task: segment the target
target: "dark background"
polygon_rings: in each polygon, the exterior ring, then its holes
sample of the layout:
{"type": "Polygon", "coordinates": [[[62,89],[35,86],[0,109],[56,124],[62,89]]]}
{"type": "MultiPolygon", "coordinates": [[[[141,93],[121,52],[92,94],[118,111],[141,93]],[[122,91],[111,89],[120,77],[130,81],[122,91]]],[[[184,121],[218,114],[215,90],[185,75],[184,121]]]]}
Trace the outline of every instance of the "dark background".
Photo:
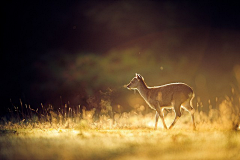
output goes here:
{"type": "Polygon", "coordinates": [[[65,103],[78,104],[84,105],[88,108],[94,107],[94,103],[98,104],[102,99],[109,99],[113,107],[119,105],[126,109],[142,103],[138,96],[122,87],[133,78],[135,73],[141,73],[149,86],[160,85],[166,83],[182,81],[192,86],[196,94],[196,101],[202,101],[206,108],[209,100],[222,99],[233,92],[239,92],[240,82],[240,23],[239,3],[235,1],[202,1],[198,2],[186,1],[177,2],[161,1],[88,1],[84,2],[76,1],[57,2],[33,1],[29,2],[9,1],[1,6],[3,16],[2,21],[1,80],[1,103],[0,108],[2,114],[6,113],[8,108],[19,104],[19,99],[35,108],[39,107],[41,103],[46,104],[53,104],[55,108],[65,103]]]}

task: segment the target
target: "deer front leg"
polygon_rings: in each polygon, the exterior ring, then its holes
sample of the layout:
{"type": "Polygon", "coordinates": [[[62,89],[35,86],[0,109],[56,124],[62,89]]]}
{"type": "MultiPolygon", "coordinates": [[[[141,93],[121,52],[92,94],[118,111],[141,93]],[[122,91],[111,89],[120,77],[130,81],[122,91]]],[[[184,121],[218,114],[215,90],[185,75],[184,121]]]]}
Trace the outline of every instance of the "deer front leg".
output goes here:
{"type": "Polygon", "coordinates": [[[169,129],[170,129],[174,126],[177,121],[181,116],[181,111],[180,110],[181,104],[180,103],[176,105],[174,105],[175,114],[175,118],[171,125],[170,125],[169,129]]]}
{"type": "MultiPolygon", "coordinates": [[[[156,109],[156,110],[162,121],[164,128],[167,129],[167,127],[165,123],[163,114],[160,108],[159,103],[158,106],[156,109]]],[[[156,129],[156,125],[155,123],[155,127],[156,129]]]]}
{"type": "Polygon", "coordinates": [[[169,129],[171,129],[175,124],[180,117],[176,115],[174,120],[170,126],[169,129]]]}

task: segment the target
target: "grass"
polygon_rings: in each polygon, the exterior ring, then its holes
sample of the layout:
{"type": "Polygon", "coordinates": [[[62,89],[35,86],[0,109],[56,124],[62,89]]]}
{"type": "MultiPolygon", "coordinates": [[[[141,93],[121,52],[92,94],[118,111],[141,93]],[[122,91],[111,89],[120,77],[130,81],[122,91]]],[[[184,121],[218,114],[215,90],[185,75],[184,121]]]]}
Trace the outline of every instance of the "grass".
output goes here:
{"type": "Polygon", "coordinates": [[[109,130],[89,129],[78,130],[72,129],[53,129],[19,129],[15,132],[1,133],[0,142],[1,150],[0,154],[3,159],[239,159],[240,137],[239,131],[193,131],[188,129],[158,130],[153,130],[148,128],[140,129],[113,129],[109,130]]]}
{"type": "MultiPolygon", "coordinates": [[[[96,113],[96,109],[88,110],[82,109],[80,113],[80,106],[73,108],[65,106],[61,110],[53,111],[51,106],[46,107],[42,106],[42,110],[34,110],[29,107],[21,107],[13,112],[10,110],[10,118],[2,117],[0,128],[0,159],[64,159],[62,160],[81,159],[87,160],[104,159],[120,160],[125,159],[147,159],[194,159],[198,160],[207,159],[240,159],[239,150],[240,150],[239,103],[232,103],[235,101],[239,102],[240,98],[227,98],[214,108],[210,105],[208,113],[202,111],[200,103],[197,106],[195,116],[197,130],[192,130],[192,124],[190,114],[184,111],[182,116],[172,130],[164,130],[161,121],[159,121],[157,130],[154,130],[154,111],[144,112],[145,108],[141,106],[130,112],[114,113],[109,103],[105,103],[106,105],[101,111],[98,118],[94,118],[96,113]]],[[[168,127],[174,119],[174,113],[167,110],[165,120],[168,127]]]]}

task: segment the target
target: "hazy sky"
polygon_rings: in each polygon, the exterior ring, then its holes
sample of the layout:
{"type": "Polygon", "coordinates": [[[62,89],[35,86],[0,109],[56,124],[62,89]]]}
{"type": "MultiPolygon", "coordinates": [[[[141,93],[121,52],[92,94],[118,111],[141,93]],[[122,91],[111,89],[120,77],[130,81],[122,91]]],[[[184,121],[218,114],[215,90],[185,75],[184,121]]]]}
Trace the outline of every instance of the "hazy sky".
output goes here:
{"type": "Polygon", "coordinates": [[[103,52],[116,45],[137,37],[174,27],[195,27],[206,26],[214,28],[219,28],[239,30],[239,9],[236,1],[193,2],[189,1],[175,2],[138,1],[90,2],[79,2],[75,1],[57,2],[37,2],[33,1],[29,3],[23,3],[19,1],[11,1],[3,6],[3,16],[4,20],[3,27],[3,35],[6,46],[14,53],[27,51],[32,52],[44,52],[51,49],[64,49],[72,51],[86,50],[89,51],[103,52]]]}
{"type": "Polygon", "coordinates": [[[89,53],[100,54],[104,54],[110,50],[133,41],[142,37],[175,28],[207,28],[214,31],[220,29],[231,32],[238,33],[240,28],[239,22],[240,22],[239,6],[237,1],[214,1],[210,2],[206,1],[197,2],[189,1],[174,2],[166,1],[159,2],[155,1],[90,1],[83,2],[73,1],[67,1],[63,2],[53,1],[46,2],[36,1],[25,2],[19,1],[7,1],[2,7],[3,12],[2,35],[3,40],[1,58],[2,69],[1,88],[1,97],[8,101],[10,97],[21,97],[22,93],[29,88],[32,81],[37,74],[32,66],[40,59],[52,52],[60,51],[66,54],[85,54],[89,53]]]}

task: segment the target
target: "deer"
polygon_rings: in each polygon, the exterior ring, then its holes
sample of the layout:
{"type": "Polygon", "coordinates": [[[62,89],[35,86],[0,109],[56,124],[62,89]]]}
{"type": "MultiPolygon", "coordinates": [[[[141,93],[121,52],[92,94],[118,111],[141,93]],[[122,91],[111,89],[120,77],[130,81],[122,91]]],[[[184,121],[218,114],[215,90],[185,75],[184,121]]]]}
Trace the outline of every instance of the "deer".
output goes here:
{"type": "Polygon", "coordinates": [[[156,111],[155,118],[155,129],[156,131],[159,117],[161,118],[163,125],[164,129],[169,129],[173,128],[173,127],[182,114],[181,109],[182,108],[189,112],[191,115],[193,126],[194,131],[196,128],[194,120],[194,109],[192,103],[192,101],[194,97],[194,93],[192,88],[186,84],[184,83],[171,83],[159,86],[149,87],[147,85],[144,80],[144,79],[141,75],[136,73],[136,76],[132,79],[128,85],[126,85],[126,88],[130,90],[137,90],[141,96],[149,106],[152,109],[156,111]],[[164,120],[164,115],[163,110],[166,108],[170,108],[174,110],[175,112],[175,117],[169,128],[167,128],[167,127],[164,120]]]}

